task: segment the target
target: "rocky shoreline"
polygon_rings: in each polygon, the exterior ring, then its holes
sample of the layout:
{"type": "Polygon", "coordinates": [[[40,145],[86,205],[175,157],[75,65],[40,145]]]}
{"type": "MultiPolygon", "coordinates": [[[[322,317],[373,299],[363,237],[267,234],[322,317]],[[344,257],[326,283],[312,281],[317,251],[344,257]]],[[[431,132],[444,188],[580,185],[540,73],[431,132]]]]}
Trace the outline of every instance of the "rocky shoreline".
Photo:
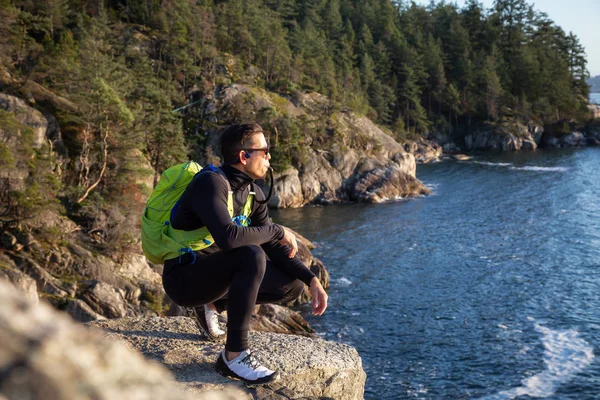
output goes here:
{"type": "Polygon", "coordinates": [[[427,139],[420,139],[416,141],[408,141],[403,144],[405,151],[414,156],[416,163],[424,164],[441,160],[444,156],[449,155],[456,159],[460,159],[462,152],[483,151],[501,151],[505,152],[526,151],[534,151],[539,148],[562,148],[592,146],[600,146],[600,107],[598,107],[598,117],[586,125],[577,130],[570,130],[566,133],[547,132],[539,125],[531,124],[514,123],[497,126],[486,124],[470,130],[468,134],[456,141],[448,133],[431,133],[427,139]]]}

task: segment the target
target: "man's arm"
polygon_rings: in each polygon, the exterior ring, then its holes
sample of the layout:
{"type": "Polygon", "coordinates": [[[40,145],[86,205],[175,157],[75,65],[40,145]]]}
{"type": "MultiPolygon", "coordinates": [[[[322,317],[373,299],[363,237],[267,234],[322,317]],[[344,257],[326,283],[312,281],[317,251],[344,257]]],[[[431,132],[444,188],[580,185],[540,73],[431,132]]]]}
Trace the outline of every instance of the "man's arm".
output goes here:
{"type": "MultiPolygon", "coordinates": [[[[207,227],[218,247],[224,250],[250,245],[260,245],[272,241],[282,240],[285,235],[283,227],[273,224],[262,226],[243,227],[233,223],[227,209],[228,187],[223,178],[215,173],[206,172],[199,175],[191,182],[181,199],[180,209],[176,212],[184,211],[193,214],[201,220],[203,225],[207,227]]],[[[178,218],[186,218],[186,215],[177,215],[178,218]]]]}
{"type": "MultiPolygon", "coordinates": [[[[275,263],[276,267],[282,270],[288,274],[302,281],[309,286],[312,279],[315,275],[296,257],[297,248],[296,239],[292,232],[282,227],[286,235],[290,237],[285,244],[281,243],[281,239],[275,240],[262,244],[263,249],[271,261],[275,263]],[[294,243],[296,246],[296,251],[291,247],[294,243]]],[[[251,219],[253,227],[272,226],[267,205],[258,203],[254,211],[251,219]]],[[[261,200],[265,198],[264,194],[260,188],[255,187],[256,199],[261,200]]]]}
{"type": "MultiPolygon", "coordinates": [[[[272,262],[274,266],[305,283],[309,288],[312,300],[313,315],[321,315],[327,309],[328,297],[319,280],[296,256],[297,248],[296,239],[294,235],[289,229],[283,227],[286,237],[278,241],[276,240],[268,242],[262,245],[263,249],[272,262]],[[290,236],[289,240],[286,236],[290,236]]],[[[252,221],[252,225],[261,226],[272,226],[268,213],[268,208],[265,204],[261,205],[259,204],[253,214],[252,221]]],[[[258,200],[264,199],[264,193],[257,187],[255,191],[258,200]]]]}

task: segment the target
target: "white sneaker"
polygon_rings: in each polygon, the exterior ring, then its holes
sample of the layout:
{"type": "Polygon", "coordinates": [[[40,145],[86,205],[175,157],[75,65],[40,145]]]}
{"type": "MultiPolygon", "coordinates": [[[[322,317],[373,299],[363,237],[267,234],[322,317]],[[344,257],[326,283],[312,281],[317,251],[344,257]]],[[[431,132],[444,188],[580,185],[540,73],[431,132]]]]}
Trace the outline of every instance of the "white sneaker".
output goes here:
{"type": "Polygon", "coordinates": [[[260,364],[258,360],[255,359],[249,350],[245,350],[237,357],[229,361],[226,360],[224,349],[220,354],[215,367],[217,371],[221,374],[235,379],[239,379],[247,383],[257,385],[269,383],[278,379],[279,375],[277,371],[273,371],[260,364]]]}
{"type": "Polygon", "coordinates": [[[220,329],[218,318],[218,312],[212,309],[207,305],[186,308],[187,315],[194,320],[200,331],[211,341],[219,341],[225,338],[225,332],[220,329]]]}
{"type": "Polygon", "coordinates": [[[205,318],[206,318],[209,334],[214,337],[219,337],[225,335],[225,331],[220,328],[218,317],[219,313],[215,310],[211,308],[207,305],[204,305],[205,318]]]}

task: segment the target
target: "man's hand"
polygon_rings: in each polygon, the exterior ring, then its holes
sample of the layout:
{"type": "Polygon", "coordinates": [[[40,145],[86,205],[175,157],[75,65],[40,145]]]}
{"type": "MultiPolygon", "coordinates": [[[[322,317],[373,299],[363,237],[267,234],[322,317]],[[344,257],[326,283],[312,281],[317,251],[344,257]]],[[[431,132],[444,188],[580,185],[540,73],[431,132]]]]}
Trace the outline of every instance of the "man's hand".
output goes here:
{"type": "Polygon", "coordinates": [[[327,308],[328,296],[326,293],[317,277],[313,277],[310,283],[310,291],[312,299],[313,315],[322,315],[327,308]]]}
{"type": "Polygon", "coordinates": [[[298,247],[296,237],[293,233],[292,231],[287,228],[282,226],[282,227],[284,231],[284,238],[280,240],[281,243],[290,247],[290,253],[288,254],[289,258],[293,258],[297,253],[298,251],[298,247]]]}

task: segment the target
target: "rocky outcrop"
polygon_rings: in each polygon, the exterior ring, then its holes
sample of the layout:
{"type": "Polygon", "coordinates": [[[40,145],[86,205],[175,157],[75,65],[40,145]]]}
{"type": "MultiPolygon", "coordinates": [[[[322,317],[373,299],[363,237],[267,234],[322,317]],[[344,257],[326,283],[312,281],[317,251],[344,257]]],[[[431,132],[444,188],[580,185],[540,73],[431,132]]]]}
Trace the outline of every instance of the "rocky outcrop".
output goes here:
{"type": "Polygon", "coordinates": [[[600,145],[600,128],[591,123],[584,132],[576,131],[567,134],[559,135],[550,133],[544,134],[542,141],[544,146],[544,147],[553,148],[580,147],[590,145],[600,145]]]}
{"type": "MultiPolygon", "coordinates": [[[[47,243],[41,245],[27,235],[17,234],[21,239],[14,241],[12,248],[5,246],[5,252],[0,259],[0,268],[14,280],[14,272],[5,272],[10,269],[24,275],[32,280],[40,296],[46,298],[56,306],[64,309],[75,318],[81,321],[139,315],[157,315],[163,308],[162,300],[164,296],[160,275],[149,265],[144,256],[134,253],[125,253],[118,262],[93,252],[74,242],[68,242],[65,247],[47,243]]],[[[11,233],[5,232],[6,237],[11,233]]]]}
{"type": "Polygon", "coordinates": [[[39,300],[36,283],[36,281],[27,275],[20,271],[12,260],[3,254],[0,253],[0,280],[4,280],[10,283],[33,304],[37,304],[39,300]]]}
{"type": "MultiPolygon", "coordinates": [[[[331,101],[326,97],[314,92],[296,94],[294,98],[290,99],[259,89],[233,83],[207,98],[204,103],[204,113],[209,120],[224,124],[237,121],[231,118],[242,108],[247,115],[257,115],[266,111],[280,114],[311,134],[303,133],[303,145],[291,166],[277,174],[274,194],[268,205],[276,208],[299,207],[310,203],[325,204],[353,201],[378,202],[403,197],[418,196],[428,191],[416,178],[415,156],[409,153],[385,131],[376,125],[368,118],[347,110],[331,112],[331,101]],[[393,181],[388,183],[378,182],[377,186],[386,188],[379,190],[386,195],[356,192],[362,190],[369,190],[370,185],[357,184],[366,171],[356,168],[365,165],[365,159],[378,166],[372,173],[383,178],[390,177],[393,181]]],[[[210,146],[206,149],[205,162],[218,162],[218,131],[211,128],[208,133],[210,146]]]]}
{"type": "Polygon", "coordinates": [[[0,355],[0,368],[2,375],[0,382],[0,397],[10,399],[51,399],[55,400],[90,399],[168,400],[207,399],[225,399],[244,398],[245,393],[230,387],[226,393],[191,393],[178,386],[167,369],[155,362],[148,361],[139,353],[118,341],[109,339],[94,330],[76,324],[69,318],[45,304],[35,305],[7,283],[0,279],[0,355]]]}
{"type": "Polygon", "coordinates": [[[544,131],[542,126],[532,123],[526,125],[518,122],[506,123],[498,125],[485,124],[476,128],[469,130],[460,143],[453,142],[448,134],[434,133],[430,135],[430,140],[436,141],[443,146],[444,151],[453,152],[480,150],[516,151],[525,150],[535,150],[539,147],[552,148],[577,147],[589,145],[600,145],[600,128],[597,122],[592,121],[580,130],[573,130],[569,133],[564,133],[564,129],[574,129],[569,127],[569,122],[565,121],[555,126],[561,128],[544,131]],[[557,129],[558,133],[552,132],[557,129]]]}
{"type": "Polygon", "coordinates": [[[189,318],[181,317],[166,318],[129,318],[92,322],[92,326],[104,329],[107,336],[124,340],[147,356],[162,363],[171,370],[181,385],[193,393],[201,393],[207,390],[233,386],[246,393],[246,398],[265,399],[293,399],[311,397],[329,398],[341,400],[348,399],[363,399],[365,376],[360,356],[352,347],[342,344],[318,339],[272,333],[254,332],[250,334],[251,348],[258,350],[258,356],[268,366],[279,370],[281,377],[278,381],[263,388],[251,390],[238,381],[232,381],[216,373],[213,365],[223,345],[201,340],[197,333],[197,329],[189,318]]]}
{"type": "Polygon", "coordinates": [[[271,304],[263,304],[256,307],[251,320],[251,330],[256,331],[289,334],[311,337],[315,337],[315,332],[306,321],[299,313],[282,306],[271,304]]]}
{"type": "Polygon", "coordinates": [[[443,152],[443,148],[438,143],[421,138],[415,141],[408,141],[403,144],[403,146],[406,152],[411,154],[415,157],[415,161],[418,163],[425,164],[437,161],[441,159],[443,152]]]}
{"type": "MultiPolygon", "coordinates": [[[[37,148],[41,147],[46,140],[46,135],[49,125],[47,118],[39,111],[34,108],[29,106],[26,102],[19,98],[2,93],[0,93],[0,108],[13,113],[18,122],[33,129],[32,147],[37,148]]],[[[24,140],[17,137],[2,137],[2,131],[0,128],[0,140],[6,145],[13,148],[18,140],[24,140]]]]}
{"type": "MultiPolygon", "coordinates": [[[[122,253],[117,260],[104,256],[74,240],[80,237],[79,233],[64,234],[62,244],[44,242],[40,243],[29,233],[14,230],[1,233],[0,239],[4,252],[0,254],[0,276],[12,282],[32,299],[45,298],[57,307],[63,309],[76,320],[86,322],[111,318],[163,315],[169,306],[170,301],[164,293],[161,280],[162,266],[151,265],[142,254],[134,253],[122,253]]],[[[304,335],[311,335],[312,331],[307,322],[297,313],[280,306],[258,306],[252,329],[304,335]]],[[[318,276],[324,288],[329,288],[329,275],[321,261],[314,257],[310,250],[316,246],[301,235],[296,233],[299,243],[298,257],[318,276]]],[[[71,225],[59,222],[67,218],[51,215],[46,218],[46,223],[56,229],[75,230],[71,225]]],[[[310,301],[310,293],[308,288],[293,304],[303,304],[310,301]]],[[[177,305],[172,304],[168,315],[184,315],[177,305]]]]}
{"type": "Polygon", "coordinates": [[[540,142],[543,130],[541,126],[534,124],[526,125],[516,122],[506,123],[497,126],[487,125],[471,130],[464,138],[464,150],[500,150],[505,151],[536,150],[540,142]]]}
{"type": "Polygon", "coordinates": [[[348,194],[349,198],[353,201],[373,203],[381,203],[383,201],[429,194],[430,190],[426,187],[412,175],[407,174],[399,167],[397,163],[391,162],[384,164],[372,159],[365,159],[360,163],[354,176],[346,182],[345,189],[348,194]]]}

